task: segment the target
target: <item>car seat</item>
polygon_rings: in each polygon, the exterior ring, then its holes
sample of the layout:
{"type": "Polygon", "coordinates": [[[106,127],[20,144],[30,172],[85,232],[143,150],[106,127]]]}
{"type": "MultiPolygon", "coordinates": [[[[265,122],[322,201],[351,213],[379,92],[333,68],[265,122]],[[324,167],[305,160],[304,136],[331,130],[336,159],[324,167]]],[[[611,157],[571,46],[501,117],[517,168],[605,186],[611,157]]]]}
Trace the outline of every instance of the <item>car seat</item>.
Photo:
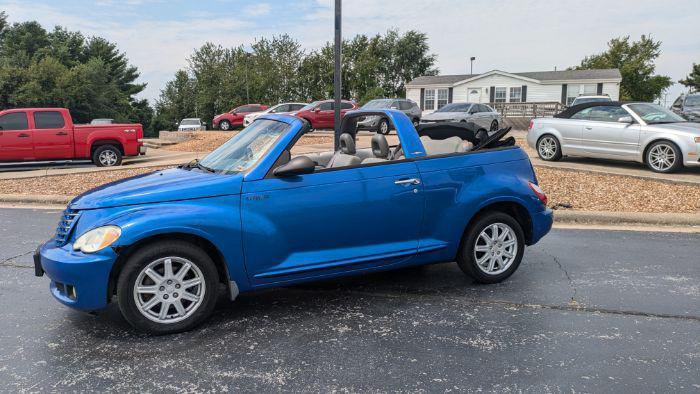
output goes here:
{"type": "Polygon", "coordinates": [[[336,152],[329,162],[327,168],[334,168],[352,166],[361,164],[361,159],[355,155],[356,151],[355,142],[351,134],[345,133],[340,135],[340,150],[336,152]]]}
{"type": "Polygon", "coordinates": [[[362,164],[378,163],[383,162],[389,161],[390,148],[387,140],[385,136],[381,134],[377,134],[373,136],[371,141],[373,157],[362,160],[362,164]]]}

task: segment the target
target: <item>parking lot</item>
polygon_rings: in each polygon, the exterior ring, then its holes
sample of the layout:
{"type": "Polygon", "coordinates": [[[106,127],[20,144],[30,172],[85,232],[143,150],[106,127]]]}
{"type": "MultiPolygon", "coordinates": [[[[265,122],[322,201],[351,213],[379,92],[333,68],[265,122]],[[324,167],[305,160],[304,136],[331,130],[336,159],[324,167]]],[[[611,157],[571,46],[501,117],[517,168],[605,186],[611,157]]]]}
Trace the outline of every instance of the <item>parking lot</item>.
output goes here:
{"type": "Polygon", "coordinates": [[[362,391],[524,391],[539,392],[604,391],[627,392],[690,392],[700,390],[700,274],[697,264],[697,234],[556,229],[538,245],[527,250],[522,267],[511,279],[497,286],[478,286],[465,277],[452,263],[265,291],[240,297],[234,304],[222,299],[212,320],[194,332],[164,337],[135,335],[114,306],[93,317],[64,308],[49,295],[47,278],[34,278],[30,254],[38,243],[51,235],[60,212],[51,210],[0,209],[0,309],[0,392],[35,391],[362,391]]]}

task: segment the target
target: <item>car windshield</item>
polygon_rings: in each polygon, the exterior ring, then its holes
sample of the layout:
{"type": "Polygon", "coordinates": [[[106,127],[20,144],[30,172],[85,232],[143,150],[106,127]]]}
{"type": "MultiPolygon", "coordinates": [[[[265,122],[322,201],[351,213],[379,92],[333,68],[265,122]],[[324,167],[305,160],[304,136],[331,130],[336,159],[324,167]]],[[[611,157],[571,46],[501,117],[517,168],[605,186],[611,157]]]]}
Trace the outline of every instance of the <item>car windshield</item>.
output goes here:
{"type": "Polygon", "coordinates": [[[667,109],[655,104],[647,103],[639,103],[637,104],[629,104],[628,107],[648,124],[655,124],[672,123],[687,122],[683,118],[667,109]]]}
{"type": "Polygon", "coordinates": [[[693,107],[700,106],[700,95],[690,95],[692,96],[688,96],[685,101],[685,106],[689,107],[693,107]]]}
{"type": "Polygon", "coordinates": [[[388,108],[391,104],[393,100],[380,99],[378,100],[372,100],[361,107],[364,109],[373,109],[388,108]]]}
{"type": "Polygon", "coordinates": [[[575,99],[573,104],[571,105],[575,105],[594,102],[608,102],[613,101],[609,98],[595,97],[591,97],[587,98],[579,98],[575,99]]]}
{"type": "Polygon", "coordinates": [[[453,104],[448,104],[435,112],[467,112],[472,104],[466,103],[451,103],[453,104]]]}
{"type": "Polygon", "coordinates": [[[237,173],[247,171],[265,155],[272,146],[291,126],[287,123],[265,119],[256,121],[218,148],[204,158],[199,163],[202,167],[216,172],[227,173],[237,173]]]}
{"type": "Polygon", "coordinates": [[[183,121],[182,119],[181,125],[199,125],[200,123],[198,119],[184,119],[183,121]]]}
{"type": "Polygon", "coordinates": [[[303,111],[310,110],[314,109],[320,102],[313,102],[309,104],[300,109],[299,111],[303,111]]]}

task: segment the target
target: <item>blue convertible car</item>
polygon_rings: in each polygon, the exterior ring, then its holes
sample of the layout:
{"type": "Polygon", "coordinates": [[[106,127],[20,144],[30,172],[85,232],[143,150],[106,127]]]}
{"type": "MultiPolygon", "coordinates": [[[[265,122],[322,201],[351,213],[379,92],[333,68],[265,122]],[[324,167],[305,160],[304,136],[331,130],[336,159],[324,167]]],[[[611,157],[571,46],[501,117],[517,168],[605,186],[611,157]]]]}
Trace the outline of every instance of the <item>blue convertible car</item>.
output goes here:
{"type": "Polygon", "coordinates": [[[302,155],[295,145],[310,126],[301,119],[280,115],[264,115],[201,161],[116,182],[76,197],[65,210],[54,237],[39,248],[35,256],[36,274],[50,277],[50,291],[62,304],[85,311],[99,310],[115,300],[125,318],[138,329],[155,334],[180,332],[198,325],[210,315],[223,284],[232,300],[243,291],[424,264],[456,261],[461,269],[479,283],[497,283],[509,277],[519,266],[526,246],[536,243],[551,229],[552,216],[527,156],[503,130],[493,133],[452,124],[438,124],[415,129],[409,118],[399,111],[352,111],[344,117],[338,151],[302,155]],[[385,135],[373,135],[371,148],[355,148],[357,124],[365,115],[388,117],[397,133],[399,144],[390,145],[385,135]]]}

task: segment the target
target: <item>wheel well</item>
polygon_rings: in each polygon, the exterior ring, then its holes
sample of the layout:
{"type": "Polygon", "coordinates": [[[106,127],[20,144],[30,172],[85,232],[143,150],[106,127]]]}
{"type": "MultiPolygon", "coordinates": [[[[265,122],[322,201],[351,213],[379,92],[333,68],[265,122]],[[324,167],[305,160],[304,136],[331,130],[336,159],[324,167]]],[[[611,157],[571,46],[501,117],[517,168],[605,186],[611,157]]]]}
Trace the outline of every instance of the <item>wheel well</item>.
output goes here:
{"type": "Polygon", "coordinates": [[[111,140],[100,140],[92,143],[91,148],[91,156],[95,151],[98,147],[106,145],[112,145],[118,148],[121,154],[124,155],[124,150],[122,145],[119,141],[111,140]]]}
{"type": "Polygon", "coordinates": [[[160,241],[167,240],[169,241],[176,240],[188,243],[199,247],[208,254],[216,266],[220,281],[228,287],[229,275],[223,254],[219,251],[217,247],[208,240],[202,237],[196,235],[181,233],[171,233],[167,234],[161,234],[140,240],[134,244],[124,247],[117,251],[118,257],[110,273],[108,286],[107,301],[111,301],[112,296],[116,294],[116,282],[123,267],[128,260],[136,251],[145,246],[160,241]]]}
{"type": "Polygon", "coordinates": [[[646,146],[644,150],[642,159],[645,164],[648,164],[647,159],[647,155],[649,150],[655,143],[662,142],[666,142],[671,144],[675,146],[680,152],[680,149],[676,143],[668,139],[666,139],[660,138],[662,139],[657,139],[649,142],[646,146]]]}
{"type": "Polygon", "coordinates": [[[499,202],[488,205],[482,208],[473,216],[464,229],[458,252],[462,250],[462,243],[464,240],[466,234],[476,221],[489,212],[498,212],[505,213],[514,218],[521,226],[525,236],[526,244],[530,246],[532,238],[532,223],[530,215],[527,209],[523,206],[514,202],[499,202]]]}

